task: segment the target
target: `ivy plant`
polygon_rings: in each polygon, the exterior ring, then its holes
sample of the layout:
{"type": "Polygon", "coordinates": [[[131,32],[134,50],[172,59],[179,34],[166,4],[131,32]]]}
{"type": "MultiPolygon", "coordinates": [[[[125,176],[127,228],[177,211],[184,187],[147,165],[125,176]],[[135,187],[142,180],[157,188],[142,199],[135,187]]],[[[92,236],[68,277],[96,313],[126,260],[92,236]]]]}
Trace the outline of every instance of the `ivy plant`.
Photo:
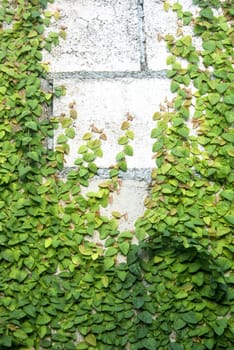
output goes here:
{"type": "Polygon", "coordinates": [[[178,38],[168,34],[164,37],[170,53],[167,62],[171,67],[167,72],[175,98],[154,115],[155,124],[152,134],[156,166],[153,171],[149,195],[145,200],[146,212],[135,224],[135,232],[119,230],[118,221],[122,214],[114,211],[111,218],[101,215],[101,208],[108,206],[113,192],[120,189],[119,172],[127,170],[127,156],[133,155],[131,123],[132,119],[129,115],[121,126],[123,134],[118,141],[123,148],[116,156],[116,164],[110,168],[110,178],[101,183],[97,191],[83,193],[82,188],[87,187],[98,170],[94,160],[102,155],[101,145],[106,135],[94,126],[85,134],[72,170],[63,178],[64,159],[69,150],[69,139],[75,137],[73,122],[77,115],[74,103],[69,104],[69,114],[47,118],[45,112],[48,105],[65,93],[64,87],[56,87],[51,91],[45,91],[42,82],[47,76],[47,67],[42,61],[42,49],[51,50],[58,42],[59,35],[65,39],[65,32],[45,36],[45,26],[49,25],[51,16],[57,18],[59,13],[46,11],[48,0],[2,0],[0,11],[0,77],[1,81],[0,92],[0,210],[0,349],[105,350],[125,349],[136,350],[213,350],[232,350],[234,341],[233,298],[233,226],[234,222],[233,207],[233,102],[233,52],[234,34],[232,24],[234,12],[232,1],[213,1],[193,0],[201,8],[197,16],[185,11],[179,3],[163,5],[165,9],[176,11],[180,24],[192,26],[195,35],[202,39],[202,49],[197,49],[191,37],[178,30],[178,38]],[[47,148],[48,139],[54,137],[54,131],[60,124],[63,129],[54,149],[47,148]],[[134,235],[140,240],[138,245],[131,243],[134,235]],[[125,256],[126,262],[119,262],[119,256],[125,256]]]}

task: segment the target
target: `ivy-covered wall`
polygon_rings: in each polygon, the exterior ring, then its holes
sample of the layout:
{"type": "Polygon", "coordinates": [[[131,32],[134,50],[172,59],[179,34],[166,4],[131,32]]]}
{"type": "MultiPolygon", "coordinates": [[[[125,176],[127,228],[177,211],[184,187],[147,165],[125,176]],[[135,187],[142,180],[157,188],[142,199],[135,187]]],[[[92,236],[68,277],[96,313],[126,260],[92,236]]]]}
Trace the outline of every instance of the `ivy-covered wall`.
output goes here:
{"type": "MultiPolygon", "coordinates": [[[[151,131],[154,166],[144,202],[145,210],[132,229],[121,228],[120,221],[127,220],[127,213],[116,210],[108,211],[122,189],[124,172],[128,171],[128,157],[134,154],[134,122],[138,117],[126,110],[119,125],[120,132],[116,133],[118,148],[114,160],[106,169],[99,169],[97,159],[103,155],[102,147],[109,134],[98,125],[92,125],[78,141],[78,153],[72,151],[79,126],[79,104],[72,100],[62,106],[65,90],[63,86],[44,87],[43,81],[52,79],[42,53],[66,37],[66,23],[59,25],[58,33],[50,32],[50,23],[61,18],[61,11],[56,6],[47,10],[48,0],[2,0],[0,10],[0,82],[0,187],[0,349],[109,350],[129,349],[134,350],[178,350],[233,349],[234,337],[233,301],[233,223],[233,106],[234,102],[233,85],[233,22],[234,8],[231,0],[193,0],[198,9],[195,14],[183,9],[180,3],[161,2],[163,16],[174,14],[178,17],[176,35],[162,33],[158,38],[166,43],[168,48],[167,73],[173,98],[164,100],[153,116],[154,125],[151,131]],[[73,166],[66,167],[70,150],[76,155],[73,166]],[[48,117],[52,104],[57,111],[48,117]],[[92,181],[96,181],[97,189],[91,189],[92,181]],[[50,147],[53,138],[57,141],[50,147]]],[[[141,36],[139,50],[140,68],[138,73],[133,72],[127,79],[144,78],[146,86],[151,73],[144,36],[141,36]]],[[[103,75],[88,76],[78,71],[77,89],[82,78],[103,80],[103,75]]],[[[117,70],[114,75],[104,71],[105,79],[123,79],[122,72],[117,70]]],[[[148,5],[140,0],[132,11],[138,10],[138,16],[148,5]]],[[[140,33],[144,34],[147,27],[141,14],[140,33]]],[[[126,200],[126,208],[131,205],[129,196],[126,200]]],[[[157,89],[161,86],[156,75],[157,89]]]]}

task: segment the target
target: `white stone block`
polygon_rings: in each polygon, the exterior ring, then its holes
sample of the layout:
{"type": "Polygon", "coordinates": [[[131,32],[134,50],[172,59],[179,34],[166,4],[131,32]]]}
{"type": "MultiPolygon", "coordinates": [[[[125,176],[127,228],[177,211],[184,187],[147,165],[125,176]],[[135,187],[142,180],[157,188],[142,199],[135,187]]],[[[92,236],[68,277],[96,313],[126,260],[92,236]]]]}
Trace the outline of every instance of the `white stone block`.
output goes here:
{"type": "MultiPolygon", "coordinates": [[[[128,168],[149,168],[154,167],[155,162],[152,158],[152,145],[154,141],[150,136],[152,128],[155,127],[155,123],[152,119],[153,114],[159,110],[159,106],[164,100],[167,95],[169,100],[172,96],[170,92],[170,81],[166,79],[159,79],[155,78],[149,79],[141,79],[121,78],[123,79],[100,80],[77,80],[67,79],[55,81],[55,85],[64,85],[67,89],[67,95],[59,99],[55,99],[53,109],[54,115],[59,115],[63,112],[69,115],[69,103],[75,101],[78,114],[78,118],[74,123],[76,133],[76,137],[70,141],[70,154],[67,158],[67,166],[72,166],[74,161],[77,157],[77,148],[85,142],[81,140],[83,134],[89,130],[92,123],[98,128],[103,128],[108,140],[103,142],[103,150],[104,154],[102,158],[98,158],[97,163],[100,168],[107,168],[111,165],[115,164],[115,158],[117,153],[122,150],[122,146],[118,145],[118,139],[124,132],[120,128],[128,113],[134,117],[131,128],[135,134],[135,139],[131,143],[134,149],[134,155],[127,158],[128,168]]],[[[54,138],[61,132],[58,129],[54,138]]]]}
{"type": "MultiPolygon", "coordinates": [[[[144,181],[126,180],[122,180],[118,193],[115,192],[111,194],[112,198],[111,203],[105,208],[101,208],[101,215],[111,218],[113,217],[111,213],[117,211],[123,216],[119,220],[119,231],[130,230],[134,230],[134,225],[137,219],[143,215],[145,209],[144,205],[144,201],[147,195],[147,190],[149,185],[144,181]]],[[[102,179],[92,179],[90,183],[89,187],[83,188],[82,193],[84,194],[98,190],[98,185],[105,181],[102,179]]]]}
{"type": "MultiPolygon", "coordinates": [[[[144,3],[145,21],[146,43],[146,52],[147,56],[148,66],[150,70],[158,70],[167,69],[168,67],[166,64],[166,59],[169,54],[166,47],[166,43],[162,40],[159,40],[160,35],[163,36],[167,34],[175,35],[178,27],[177,21],[177,17],[176,13],[171,10],[166,12],[163,8],[163,0],[146,0],[144,3]]],[[[178,1],[175,0],[173,1],[168,1],[172,4],[178,2],[183,6],[184,11],[196,12],[197,7],[192,4],[192,0],[182,0],[178,1]]],[[[187,27],[183,29],[184,34],[192,35],[192,29],[187,27]]]]}
{"type": "Polygon", "coordinates": [[[137,0],[120,0],[116,1],[112,0],[55,0],[54,4],[48,6],[54,12],[57,8],[61,15],[60,19],[52,24],[49,29],[51,31],[58,31],[61,25],[67,27],[66,31],[67,35],[66,40],[61,39],[60,45],[53,49],[51,53],[44,53],[44,61],[50,61],[50,68],[52,72],[92,71],[136,71],[140,69],[140,47],[138,33],[137,0]]]}

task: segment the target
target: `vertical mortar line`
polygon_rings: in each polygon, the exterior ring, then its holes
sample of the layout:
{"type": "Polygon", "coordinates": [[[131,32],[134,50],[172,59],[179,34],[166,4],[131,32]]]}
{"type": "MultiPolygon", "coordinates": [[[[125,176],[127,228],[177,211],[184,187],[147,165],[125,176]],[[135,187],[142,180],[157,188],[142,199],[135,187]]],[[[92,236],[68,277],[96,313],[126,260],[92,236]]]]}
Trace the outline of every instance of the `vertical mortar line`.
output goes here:
{"type": "MultiPolygon", "coordinates": [[[[50,104],[48,108],[48,118],[49,120],[52,116],[53,118],[53,110],[54,100],[54,96],[53,96],[50,102],[50,104]]],[[[47,147],[49,150],[53,150],[54,146],[54,137],[47,137],[47,147]]],[[[50,86],[50,91],[53,92],[54,92],[54,81],[53,79],[49,79],[48,82],[49,88],[50,86]]]]}
{"type": "Polygon", "coordinates": [[[139,37],[140,51],[140,63],[141,71],[146,71],[148,70],[148,66],[146,48],[146,42],[145,25],[144,6],[144,0],[137,0],[138,18],[139,37]]]}

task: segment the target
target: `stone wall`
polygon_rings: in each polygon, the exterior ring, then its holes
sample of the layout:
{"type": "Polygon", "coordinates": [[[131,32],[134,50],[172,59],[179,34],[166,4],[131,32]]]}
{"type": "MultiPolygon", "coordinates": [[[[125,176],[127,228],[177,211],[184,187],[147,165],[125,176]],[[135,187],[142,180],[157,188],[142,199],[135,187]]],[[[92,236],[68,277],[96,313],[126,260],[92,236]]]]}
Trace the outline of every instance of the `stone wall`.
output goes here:
{"type": "MultiPolygon", "coordinates": [[[[60,14],[60,20],[52,22],[51,30],[59,31],[65,29],[67,35],[66,40],[61,39],[60,45],[44,55],[44,60],[50,62],[50,77],[54,86],[65,85],[67,92],[65,96],[53,102],[53,115],[69,112],[69,103],[74,102],[78,113],[78,119],[73,123],[76,130],[76,137],[70,142],[71,152],[67,157],[66,167],[71,168],[77,156],[77,150],[81,142],[82,135],[90,129],[92,124],[103,130],[108,139],[103,143],[104,156],[97,161],[100,168],[99,175],[92,183],[91,187],[96,187],[102,178],[106,177],[109,166],[115,163],[115,157],[121,148],[118,144],[118,139],[121,134],[120,126],[127,114],[133,115],[132,129],[135,134],[135,139],[132,143],[134,150],[134,157],[128,157],[128,171],[122,175],[123,184],[120,192],[114,200],[109,210],[116,210],[128,214],[121,224],[123,229],[133,229],[135,220],[144,212],[144,201],[149,183],[151,170],[154,165],[151,148],[153,141],[150,136],[154,123],[152,119],[154,112],[160,109],[160,105],[166,98],[170,100],[173,96],[170,92],[170,83],[166,76],[166,59],[167,55],[165,43],[159,37],[169,32],[175,35],[178,25],[175,14],[171,11],[164,12],[164,0],[55,0],[50,8],[60,14]]],[[[185,9],[191,10],[192,0],[182,0],[185,9]]]]}

